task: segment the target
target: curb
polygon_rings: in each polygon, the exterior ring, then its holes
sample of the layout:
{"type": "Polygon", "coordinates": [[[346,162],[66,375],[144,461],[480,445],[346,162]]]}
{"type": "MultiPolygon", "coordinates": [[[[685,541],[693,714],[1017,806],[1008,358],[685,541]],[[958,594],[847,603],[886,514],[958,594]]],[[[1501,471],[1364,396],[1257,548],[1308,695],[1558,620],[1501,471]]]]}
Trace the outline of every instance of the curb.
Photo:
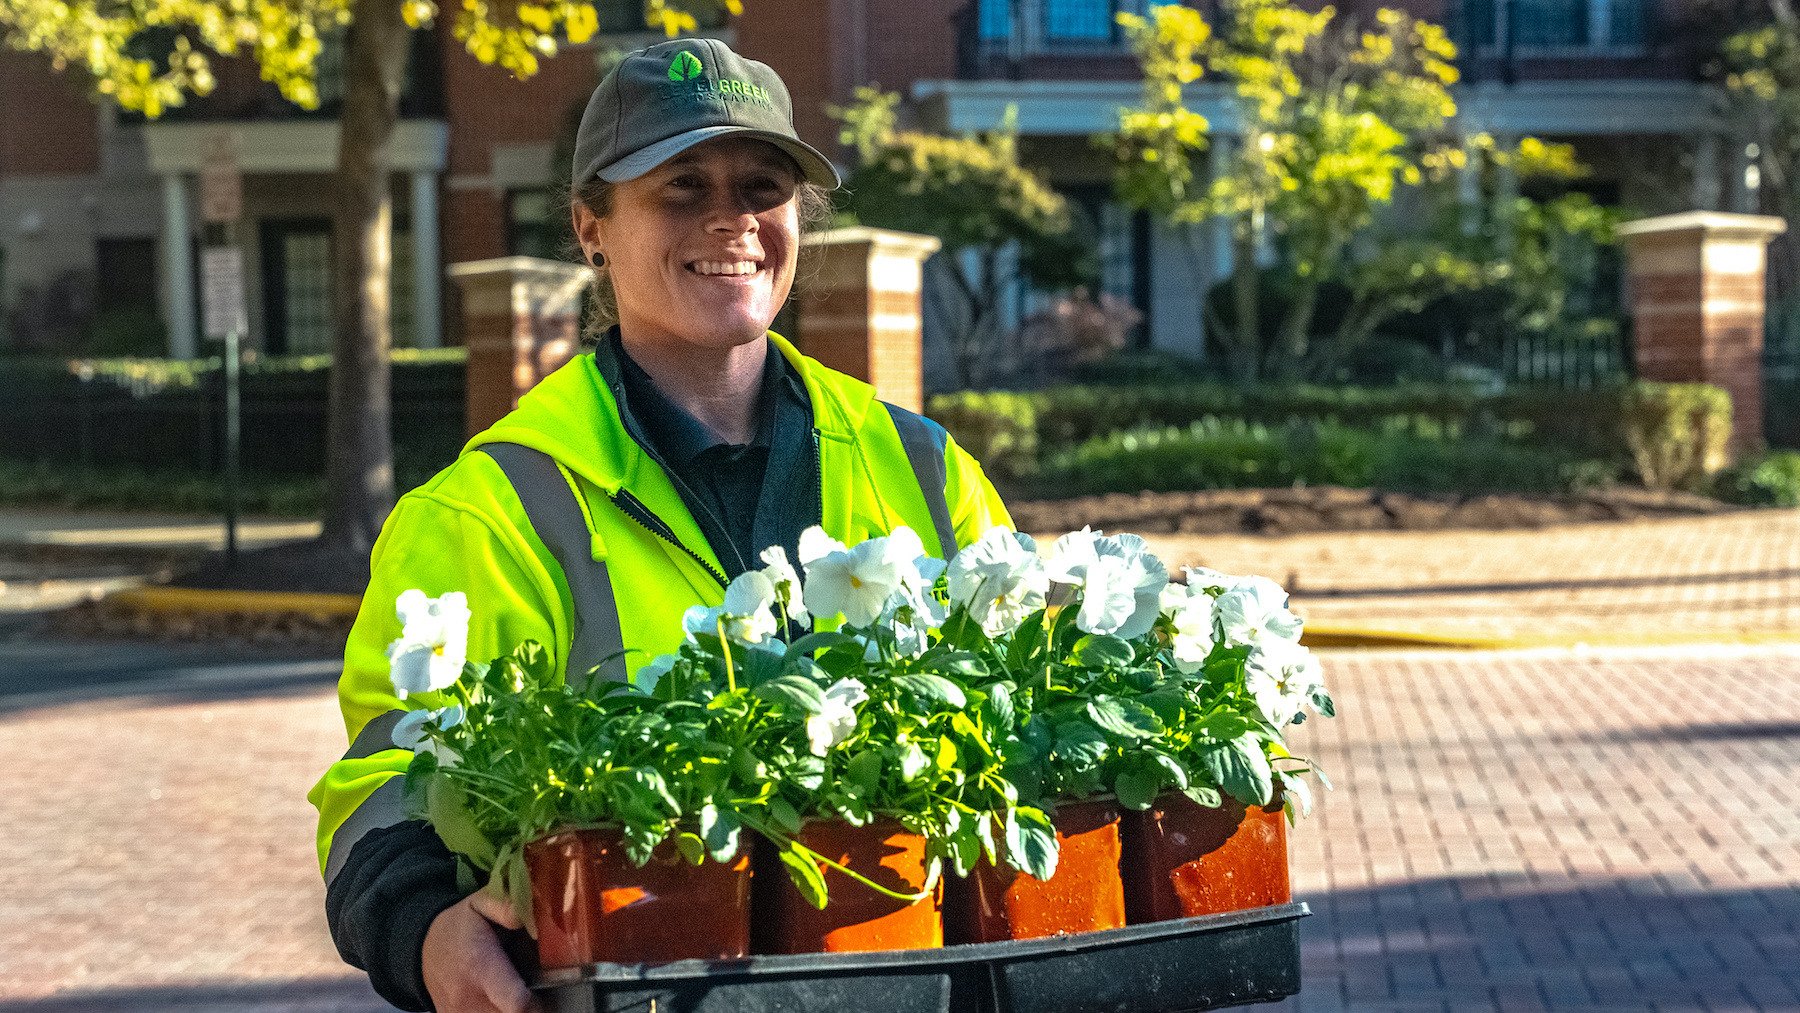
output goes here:
{"type": "Polygon", "coordinates": [[[319,593],[217,590],[171,587],[140,587],[117,592],[106,597],[104,601],[144,612],[159,614],[196,613],[267,616],[300,614],[317,619],[353,619],[360,609],[361,597],[356,595],[319,593]]]}
{"type": "Polygon", "coordinates": [[[1528,635],[1512,637],[1480,637],[1446,631],[1416,631],[1350,627],[1305,627],[1301,642],[1308,647],[1322,649],[1435,649],[1491,651],[1594,647],[1627,647],[1646,648],[1719,645],[1730,646],[1800,644],[1800,630],[1702,630],[1648,634],[1592,634],[1528,635]]]}

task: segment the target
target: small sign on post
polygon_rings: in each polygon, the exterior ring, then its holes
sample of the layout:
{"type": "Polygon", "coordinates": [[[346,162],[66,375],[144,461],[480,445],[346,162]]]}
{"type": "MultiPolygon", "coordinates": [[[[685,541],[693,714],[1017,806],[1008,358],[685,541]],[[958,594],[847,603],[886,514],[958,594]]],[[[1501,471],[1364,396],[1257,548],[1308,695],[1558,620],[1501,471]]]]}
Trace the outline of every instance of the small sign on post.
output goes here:
{"type": "Polygon", "coordinates": [[[226,472],[225,549],[227,567],[236,566],[238,551],[240,412],[240,390],[241,342],[249,327],[245,302],[244,257],[235,241],[236,226],[242,216],[243,184],[233,133],[221,130],[209,136],[200,174],[203,219],[224,241],[206,247],[202,252],[203,328],[207,337],[225,341],[225,468],[226,472]]]}

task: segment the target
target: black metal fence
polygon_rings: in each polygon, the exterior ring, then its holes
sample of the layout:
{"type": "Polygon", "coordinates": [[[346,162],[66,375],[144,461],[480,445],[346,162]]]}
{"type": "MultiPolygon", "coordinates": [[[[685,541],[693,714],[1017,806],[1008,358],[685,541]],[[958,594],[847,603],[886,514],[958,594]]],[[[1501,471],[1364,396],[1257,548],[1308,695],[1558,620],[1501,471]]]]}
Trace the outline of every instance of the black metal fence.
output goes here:
{"type": "MultiPolygon", "coordinates": [[[[13,460],[54,462],[68,465],[212,472],[223,468],[223,377],[220,369],[204,370],[192,384],[134,382],[117,376],[80,374],[59,363],[0,362],[0,454],[13,460]]],[[[326,455],[327,369],[245,372],[242,387],[242,466],[246,472],[278,476],[323,475],[326,455]]],[[[396,364],[393,369],[393,427],[398,469],[428,474],[453,460],[464,439],[464,366],[460,363],[396,364]]]]}
{"type": "Polygon", "coordinates": [[[1610,332],[1586,333],[1561,331],[1509,333],[1500,344],[1495,367],[1510,381],[1567,390],[1590,390],[1631,379],[1631,362],[1629,324],[1627,319],[1610,332]]]}

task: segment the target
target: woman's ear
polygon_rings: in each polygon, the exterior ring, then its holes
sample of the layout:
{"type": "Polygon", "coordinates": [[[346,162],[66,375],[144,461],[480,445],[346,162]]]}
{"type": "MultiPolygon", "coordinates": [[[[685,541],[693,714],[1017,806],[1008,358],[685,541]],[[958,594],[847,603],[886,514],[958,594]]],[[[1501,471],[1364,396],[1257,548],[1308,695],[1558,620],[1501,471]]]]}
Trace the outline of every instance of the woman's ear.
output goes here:
{"type": "Polygon", "coordinates": [[[582,248],[584,257],[590,263],[596,263],[596,258],[604,254],[603,228],[601,219],[589,207],[576,201],[571,210],[571,221],[574,234],[582,248]]]}

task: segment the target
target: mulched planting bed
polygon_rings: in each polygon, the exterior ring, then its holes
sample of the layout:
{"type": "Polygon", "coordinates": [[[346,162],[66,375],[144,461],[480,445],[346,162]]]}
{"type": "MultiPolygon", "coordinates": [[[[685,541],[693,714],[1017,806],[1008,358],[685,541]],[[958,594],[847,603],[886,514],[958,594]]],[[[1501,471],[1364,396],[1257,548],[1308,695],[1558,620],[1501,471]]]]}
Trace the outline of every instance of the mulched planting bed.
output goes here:
{"type": "Polygon", "coordinates": [[[1027,531],[1071,530],[1087,525],[1108,530],[1153,534],[1289,534],[1338,531],[1485,529],[1492,530],[1542,527],[1557,524],[1662,518],[1713,514],[1741,509],[1697,494],[1621,488],[1567,496],[1500,494],[1458,496],[1397,493],[1336,487],[1311,487],[1286,489],[1220,490],[1167,493],[1110,494],[1059,500],[1008,501],[1017,528],[1027,531]]]}

